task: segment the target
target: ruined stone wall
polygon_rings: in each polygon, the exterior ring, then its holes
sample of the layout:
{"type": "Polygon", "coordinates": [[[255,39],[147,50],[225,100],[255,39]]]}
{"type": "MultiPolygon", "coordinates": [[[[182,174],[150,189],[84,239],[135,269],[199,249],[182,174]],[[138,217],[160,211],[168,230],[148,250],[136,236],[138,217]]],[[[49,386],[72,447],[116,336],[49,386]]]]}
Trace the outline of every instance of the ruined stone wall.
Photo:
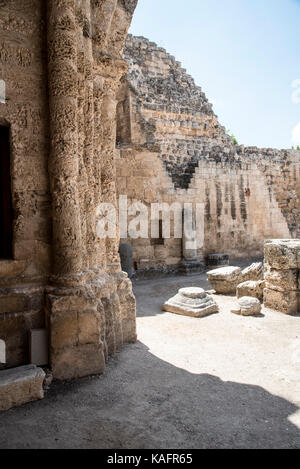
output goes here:
{"type": "Polygon", "coordinates": [[[135,318],[135,304],[130,281],[121,271],[118,253],[119,238],[107,241],[99,239],[96,234],[98,206],[102,202],[116,203],[115,175],[116,95],[120,80],[127,70],[127,64],[120,56],[137,0],[25,0],[21,2],[0,1],[2,37],[5,41],[5,48],[1,49],[1,78],[7,82],[7,103],[1,106],[0,115],[11,128],[12,162],[12,179],[15,221],[14,228],[14,260],[1,261],[4,288],[0,300],[0,337],[7,342],[8,367],[27,362],[28,343],[27,330],[33,327],[47,327],[49,334],[50,365],[56,378],[65,379],[103,372],[106,358],[120,348],[122,344],[136,339],[135,318]],[[26,283],[26,295],[19,291],[21,283],[26,283]],[[38,310],[38,319],[33,323],[32,312],[38,310]],[[41,296],[36,296],[34,288],[39,290],[41,296]]]}
{"type": "MultiPolygon", "coordinates": [[[[203,203],[205,208],[204,231],[205,236],[203,249],[198,253],[202,260],[209,253],[227,251],[232,257],[261,256],[263,252],[263,242],[265,238],[287,238],[299,235],[300,221],[299,183],[300,179],[300,155],[297,151],[250,148],[234,144],[218,121],[202,91],[174,58],[148,40],[129,36],[127,40],[124,55],[130,67],[119,92],[117,145],[120,153],[117,163],[118,193],[128,195],[129,201],[140,200],[149,205],[153,202],[203,203]]],[[[141,269],[160,268],[176,268],[182,257],[181,241],[177,239],[165,240],[163,245],[157,245],[149,239],[127,240],[133,244],[136,267],[141,269]]]]}
{"type": "Polygon", "coordinates": [[[43,311],[44,289],[51,266],[51,241],[52,237],[51,218],[51,200],[47,165],[49,146],[46,53],[46,17],[45,2],[37,0],[15,1],[8,0],[0,2],[0,78],[6,82],[6,103],[0,103],[0,125],[10,125],[11,184],[14,218],[13,259],[0,261],[0,337],[6,341],[8,365],[20,364],[27,360],[27,331],[31,328],[44,327],[44,315],[43,311]]]}

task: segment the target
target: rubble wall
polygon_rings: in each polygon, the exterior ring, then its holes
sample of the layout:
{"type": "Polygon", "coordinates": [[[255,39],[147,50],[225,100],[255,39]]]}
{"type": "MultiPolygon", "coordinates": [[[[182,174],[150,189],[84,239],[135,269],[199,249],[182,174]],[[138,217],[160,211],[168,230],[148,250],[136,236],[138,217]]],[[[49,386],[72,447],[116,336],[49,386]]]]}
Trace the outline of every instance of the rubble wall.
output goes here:
{"type": "MultiPolygon", "coordinates": [[[[117,164],[117,188],[119,194],[126,194],[130,201],[137,199],[146,203],[161,202],[201,203],[205,206],[204,228],[205,236],[203,249],[199,253],[200,259],[213,252],[227,252],[232,257],[255,257],[263,255],[263,243],[265,238],[286,238],[299,236],[300,224],[300,196],[299,191],[300,169],[300,152],[288,150],[261,149],[234,144],[219,122],[203,92],[175,59],[163,49],[144,38],[129,36],[123,53],[130,67],[118,95],[119,102],[117,110],[117,145],[119,152],[117,164]]],[[[149,239],[127,240],[134,246],[134,261],[138,269],[176,267],[182,256],[180,240],[173,239],[165,240],[164,245],[156,245],[149,239]]]]}

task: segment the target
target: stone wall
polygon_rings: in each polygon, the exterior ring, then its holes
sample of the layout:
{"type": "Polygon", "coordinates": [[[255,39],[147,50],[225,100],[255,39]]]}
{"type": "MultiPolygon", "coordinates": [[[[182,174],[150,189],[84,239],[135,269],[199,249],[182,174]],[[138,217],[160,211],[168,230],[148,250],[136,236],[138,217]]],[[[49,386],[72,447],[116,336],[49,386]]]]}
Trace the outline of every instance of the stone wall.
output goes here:
{"type": "Polygon", "coordinates": [[[0,1],[0,78],[6,82],[6,104],[0,104],[0,125],[10,125],[11,184],[14,218],[13,260],[0,260],[0,337],[6,341],[8,366],[26,363],[28,358],[27,330],[31,328],[44,327],[45,323],[43,308],[44,298],[44,290],[51,267],[52,250],[51,245],[51,199],[47,163],[49,147],[46,52],[46,14],[45,3],[37,0],[27,1],[0,1]]]}
{"type": "Polygon", "coordinates": [[[118,252],[118,239],[107,241],[98,239],[96,235],[97,209],[100,202],[116,202],[115,176],[116,94],[121,78],[127,70],[127,65],[121,55],[130,22],[137,0],[26,0],[19,2],[5,0],[0,2],[0,27],[1,31],[0,78],[6,81],[7,95],[6,104],[0,104],[0,123],[10,126],[13,206],[14,210],[14,259],[0,261],[0,338],[7,342],[7,367],[27,363],[28,343],[27,332],[29,328],[48,327],[51,365],[55,378],[67,379],[103,371],[107,357],[121,347],[122,343],[136,340],[135,319],[135,304],[130,281],[121,270],[118,252]]]}
{"type": "MultiPolygon", "coordinates": [[[[265,238],[286,238],[299,236],[300,226],[300,152],[288,150],[261,149],[234,144],[221,125],[202,91],[176,60],[163,49],[144,38],[129,36],[127,40],[124,55],[129,65],[129,69],[118,95],[119,102],[117,110],[117,145],[119,152],[117,163],[117,188],[120,195],[127,194],[129,201],[140,200],[149,205],[153,202],[202,203],[205,208],[204,232],[205,236],[203,249],[198,252],[200,259],[213,252],[228,252],[231,257],[255,257],[263,255],[263,242],[265,238]]],[[[176,269],[182,257],[181,241],[177,239],[166,239],[163,245],[157,245],[149,239],[128,240],[121,240],[133,244],[135,266],[139,269],[176,269]]]]}

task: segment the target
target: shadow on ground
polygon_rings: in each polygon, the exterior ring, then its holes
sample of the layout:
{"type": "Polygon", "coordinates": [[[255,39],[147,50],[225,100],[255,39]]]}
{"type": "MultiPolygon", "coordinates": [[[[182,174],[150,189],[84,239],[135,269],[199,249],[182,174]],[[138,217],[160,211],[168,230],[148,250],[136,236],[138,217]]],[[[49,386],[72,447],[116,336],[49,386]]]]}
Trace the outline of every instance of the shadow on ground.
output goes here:
{"type": "Polygon", "coordinates": [[[157,449],[166,448],[300,448],[299,429],[287,419],[298,410],[296,406],[286,400],[271,394],[259,386],[223,381],[216,376],[190,373],[154,356],[143,343],[139,342],[133,345],[126,346],[123,352],[110,359],[106,375],[65,383],[55,383],[44,400],[0,414],[0,448],[153,448],[157,449]]]}

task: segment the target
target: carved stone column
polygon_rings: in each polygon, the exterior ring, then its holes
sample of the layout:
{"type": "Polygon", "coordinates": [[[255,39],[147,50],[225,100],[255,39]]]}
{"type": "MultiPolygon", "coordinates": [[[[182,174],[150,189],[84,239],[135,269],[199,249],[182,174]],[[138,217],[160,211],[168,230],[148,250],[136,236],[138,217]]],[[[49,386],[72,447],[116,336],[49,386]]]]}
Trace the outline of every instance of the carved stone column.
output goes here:
{"type": "Polygon", "coordinates": [[[48,62],[50,125],[50,147],[49,170],[52,199],[53,221],[53,245],[54,261],[52,283],[47,292],[46,309],[50,340],[50,360],[54,377],[60,379],[69,379],[103,372],[105,366],[104,345],[102,339],[104,325],[103,310],[101,301],[88,282],[90,278],[86,272],[89,267],[89,257],[87,253],[87,247],[92,251],[91,240],[87,233],[93,233],[91,226],[93,201],[86,198],[88,187],[93,178],[94,169],[91,159],[93,155],[93,123],[92,56],[91,47],[84,38],[85,29],[88,25],[82,23],[81,14],[76,17],[75,5],[80,6],[73,0],[48,0],[48,62]],[[84,51],[87,44],[87,59],[84,51]]]}
{"type": "Polygon", "coordinates": [[[72,285],[72,277],[82,273],[82,254],[80,208],[77,182],[79,169],[78,148],[78,109],[77,105],[78,85],[77,58],[77,41],[75,11],[75,2],[68,0],[48,0],[48,67],[49,89],[50,123],[50,150],[49,169],[52,198],[53,223],[54,263],[54,273],[59,283],[65,283],[65,277],[69,277],[72,285]]]}

